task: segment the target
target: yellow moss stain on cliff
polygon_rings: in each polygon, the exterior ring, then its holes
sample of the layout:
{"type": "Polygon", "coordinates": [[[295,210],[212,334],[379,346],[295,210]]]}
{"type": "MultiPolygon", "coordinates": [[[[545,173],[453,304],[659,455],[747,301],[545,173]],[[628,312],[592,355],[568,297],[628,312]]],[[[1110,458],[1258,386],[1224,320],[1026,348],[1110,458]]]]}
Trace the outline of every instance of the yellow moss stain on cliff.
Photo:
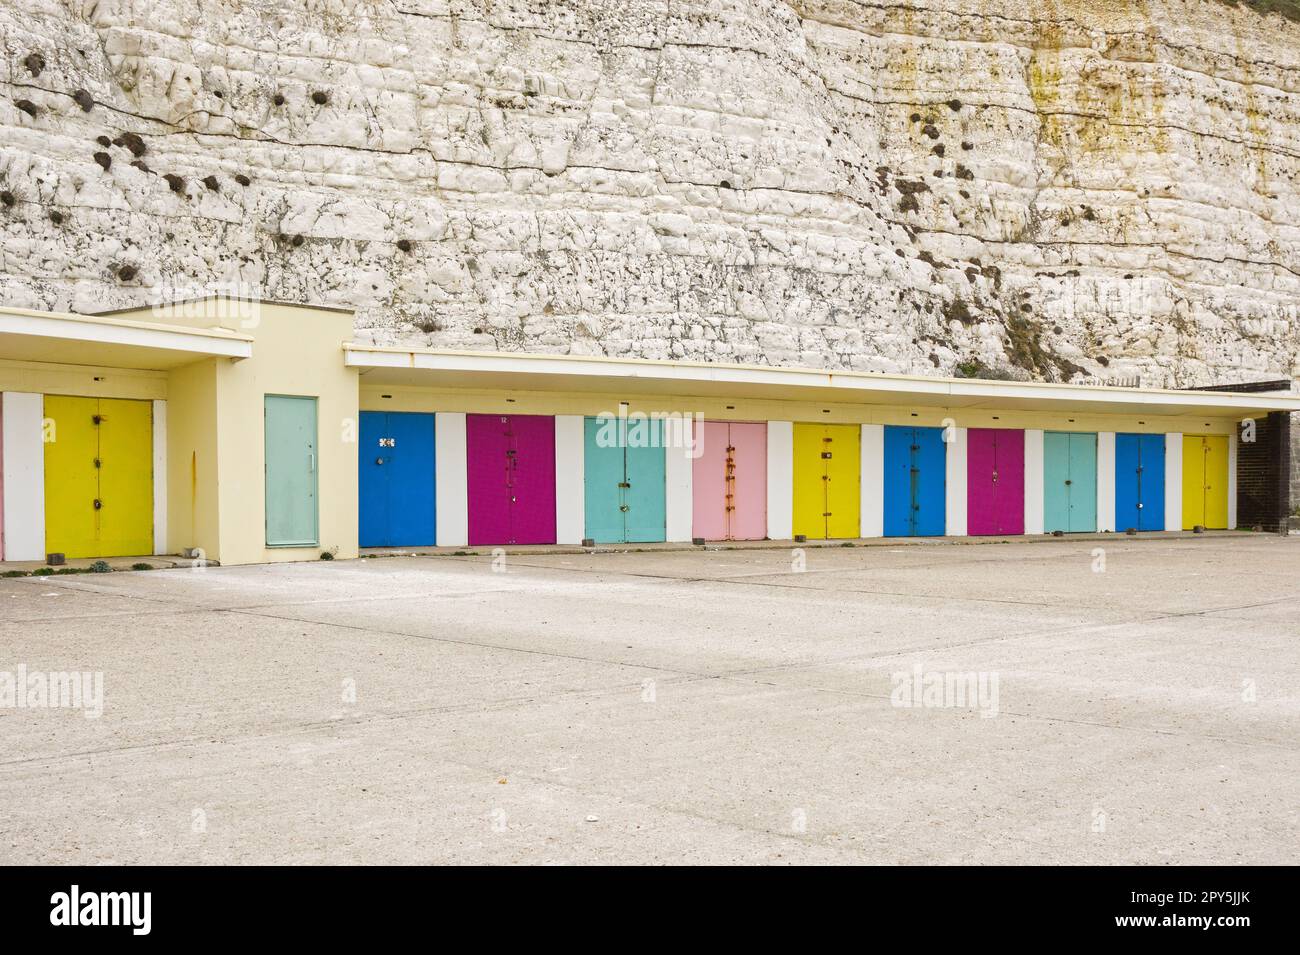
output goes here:
{"type": "Polygon", "coordinates": [[[1252,57],[1247,51],[1240,27],[1240,18],[1230,15],[1229,20],[1235,55],[1242,73],[1240,83],[1243,99],[1242,105],[1246,129],[1243,146],[1250,156],[1256,177],[1253,187],[1258,194],[1270,192],[1268,166],[1269,150],[1265,144],[1269,141],[1269,120],[1261,111],[1259,100],[1251,70],[1252,57]]]}
{"type": "Polygon", "coordinates": [[[1059,151],[1064,147],[1060,116],[1062,68],[1062,51],[1063,31],[1055,16],[1047,18],[1039,28],[1034,47],[1030,55],[1027,71],[1028,92],[1037,114],[1040,128],[1039,137],[1040,145],[1049,145],[1059,151]]]}

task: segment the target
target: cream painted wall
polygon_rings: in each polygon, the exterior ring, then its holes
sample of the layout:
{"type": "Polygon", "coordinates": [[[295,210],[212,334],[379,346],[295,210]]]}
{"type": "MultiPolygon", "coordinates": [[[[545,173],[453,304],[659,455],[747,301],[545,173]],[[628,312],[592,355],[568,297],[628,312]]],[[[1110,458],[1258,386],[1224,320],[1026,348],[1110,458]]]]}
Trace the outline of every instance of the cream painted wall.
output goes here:
{"type": "Polygon", "coordinates": [[[699,413],[712,420],[864,423],[943,427],[948,420],[963,428],[984,427],[1054,430],[1164,433],[1178,428],[1188,433],[1229,434],[1235,429],[1232,417],[1161,416],[1152,414],[1128,415],[1009,411],[992,407],[981,409],[841,404],[807,401],[709,398],[628,394],[461,390],[373,385],[361,377],[360,407],[365,410],[420,411],[455,411],[500,414],[594,415],[617,407],[620,401],[628,402],[629,411],[699,413]]]}
{"type": "Polygon", "coordinates": [[[221,561],[221,549],[218,494],[219,484],[217,418],[217,382],[218,364],[226,359],[207,359],[172,370],[168,378],[169,410],[167,418],[167,553],[178,554],[189,548],[200,548],[199,558],[206,561],[221,561]]]}
{"type": "Polygon", "coordinates": [[[326,550],[344,559],[358,554],[358,372],[343,365],[341,343],[352,334],[352,315],[263,302],[258,324],[241,330],[254,335],[253,358],[235,362],[223,358],[217,366],[217,433],[219,445],[218,493],[221,528],[219,551],[221,564],[313,560],[326,550]],[[265,485],[264,405],[266,394],[317,398],[319,546],[303,548],[266,547],[265,543],[265,485]]]}
{"type": "Polygon", "coordinates": [[[167,401],[155,399],[152,403],[152,445],[153,525],[154,542],[152,551],[156,554],[167,553],[167,498],[169,487],[168,475],[167,434],[167,401]]]}
{"type": "Polygon", "coordinates": [[[0,359],[0,391],[13,391],[42,394],[152,400],[165,399],[167,395],[167,373],[158,371],[145,371],[104,367],[64,365],[38,362],[20,362],[0,359]]]}

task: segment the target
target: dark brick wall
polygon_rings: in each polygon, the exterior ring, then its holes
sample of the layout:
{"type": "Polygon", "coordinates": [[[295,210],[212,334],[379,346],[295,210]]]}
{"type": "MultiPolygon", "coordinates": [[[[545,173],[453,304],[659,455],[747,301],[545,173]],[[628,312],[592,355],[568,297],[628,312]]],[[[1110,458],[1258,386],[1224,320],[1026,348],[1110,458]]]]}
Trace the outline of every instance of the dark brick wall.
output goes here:
{"type": "Polygon", "coordinates": [[[1256,420],[1255,442],[1251,443],[1239,439],[1237,459],[1237,523],[1240,528],[1260,527],[1268,532],[1285,533],[1291,508],[1291,461],[1292,443],[1290,414],[1283,412],[1275,412],[1256,420]]]}

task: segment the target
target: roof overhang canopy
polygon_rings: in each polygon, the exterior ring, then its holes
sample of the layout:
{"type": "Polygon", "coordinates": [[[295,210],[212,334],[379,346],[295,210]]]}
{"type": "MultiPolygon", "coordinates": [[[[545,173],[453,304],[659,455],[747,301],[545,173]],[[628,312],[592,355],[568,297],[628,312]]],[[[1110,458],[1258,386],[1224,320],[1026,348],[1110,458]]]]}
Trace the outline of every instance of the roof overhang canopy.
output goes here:
{"type": "Polygon", "coordinates": [[[220,329],[200,329],[87,315],[47,313],[25,310],[0,308],[0,359],[147,370],[165,370],[207,357],[248,358],[252,355],[252,338],[220,329]]]}
{"type": "Polygon", "coordinates": [[[345,364],[360,369],[363,382],[378,385],[530,391],[550,391],[827,401],[867,404],[1039,411],[1221,416],[1258,415],[1273,411],[1300,411],[1300,397],[1276,394],[1183,391],[912,376],[790,368],[574,356],[422,350],[350,344],[345,345],[345,364]]]}

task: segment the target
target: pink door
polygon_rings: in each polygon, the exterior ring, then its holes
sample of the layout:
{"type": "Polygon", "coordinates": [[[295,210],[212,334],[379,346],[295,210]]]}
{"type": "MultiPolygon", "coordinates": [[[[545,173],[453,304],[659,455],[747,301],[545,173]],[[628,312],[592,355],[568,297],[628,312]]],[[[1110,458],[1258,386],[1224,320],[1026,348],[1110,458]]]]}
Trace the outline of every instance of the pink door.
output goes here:
{"type": "Polygon", "coordinates": [[[701,423],[696,421],[696,449],[699,453],[693,464],[692,486],[693,490],[693,537],[708,540],[724,540],[728,538],[728,513],[726,509],[728,489],[727,470],[727,448],[729,444],[728,426],[727,422],[707,421],[701,423]]]}
{"type": "Polygon", "coordinates": [[[555,543],[555,493],[554,418],[546,416],[469,414],[466,423],[468,496],[468,544],[473,545],[555,543]]]}
{"type": "Polygon", "coordinates": [[[1024,533],[1024,432],[1020,430],[972,428],[967,433],[968,483],[968,533],[973,536],[988,535],[1019,535],[1024,533]]]}
{"type": "Polygon", "coordinates": [[[709,540],[743,540],[766,538],[766,425],[762,423],[724,422],[703,422],[699,455],[694,462],[693,481],[693,536],[709,540]]]}

